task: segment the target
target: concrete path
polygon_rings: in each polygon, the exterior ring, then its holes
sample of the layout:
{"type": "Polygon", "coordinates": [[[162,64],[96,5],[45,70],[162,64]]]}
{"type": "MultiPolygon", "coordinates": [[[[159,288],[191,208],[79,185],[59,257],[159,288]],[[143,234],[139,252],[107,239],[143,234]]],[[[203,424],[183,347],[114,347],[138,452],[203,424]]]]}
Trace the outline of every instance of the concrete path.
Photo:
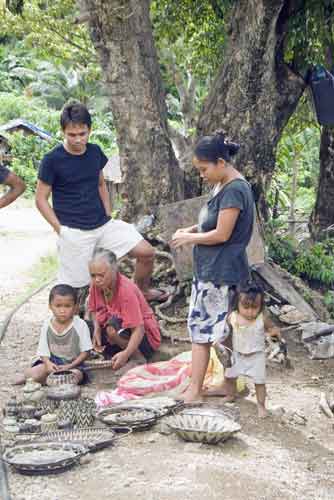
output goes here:
{"type": "Polygon", "coordinates": [[[23,199],[24,200],[18,200],[11,205],[5,208],[0,210],[0,294],[5,293],[6,289],[22,291],[22,287],[26,280],[27,275],[33,266],[38,262],[41,257],[56,251],[56,235],[31,202],[23,199]]]}

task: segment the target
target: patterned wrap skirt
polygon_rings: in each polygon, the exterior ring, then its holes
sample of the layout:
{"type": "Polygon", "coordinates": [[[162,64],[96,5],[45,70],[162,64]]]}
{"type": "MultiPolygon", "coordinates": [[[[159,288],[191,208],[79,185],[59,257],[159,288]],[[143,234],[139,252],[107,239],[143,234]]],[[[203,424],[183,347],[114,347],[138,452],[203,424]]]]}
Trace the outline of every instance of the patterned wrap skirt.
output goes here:
{"type": "Polygon", "coordinates": [[[225,321],[228,310],[229,298],[229,287],[225,285],[217,285],[211,282],[204,282],[194,279],[192,285],[192,287],[187,325],[190,337],[193,343],[212,343],[223,338],[224,334],[225,321]]]}

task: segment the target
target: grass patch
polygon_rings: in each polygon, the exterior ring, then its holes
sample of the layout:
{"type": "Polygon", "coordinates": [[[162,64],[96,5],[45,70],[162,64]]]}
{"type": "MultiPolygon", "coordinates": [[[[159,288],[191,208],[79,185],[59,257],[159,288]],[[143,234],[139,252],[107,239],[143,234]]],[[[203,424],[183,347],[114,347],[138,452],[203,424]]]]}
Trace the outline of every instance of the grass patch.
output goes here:
{"type": "Polygon", "coordinates": [[[50,253],[40,259],[33,267],[30,271],[28,275],[32,278],[29,280],[29,284],[26,290],[24,295],[28,295],[42,286],[56,277],[58,266],[58,259],[56,254],[50,253]]]}

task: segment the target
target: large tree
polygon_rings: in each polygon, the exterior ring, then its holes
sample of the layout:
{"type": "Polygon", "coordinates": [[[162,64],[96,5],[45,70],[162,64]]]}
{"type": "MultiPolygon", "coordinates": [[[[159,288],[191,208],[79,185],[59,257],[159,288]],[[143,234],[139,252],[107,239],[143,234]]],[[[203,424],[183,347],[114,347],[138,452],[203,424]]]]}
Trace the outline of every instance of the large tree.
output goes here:
{"type": "Polygon", "coordinates": [[[262,211],[266,215],[264,194],[269,185],[275,164],[276,147],[283,129],[296,107],[305,86],[304,80],[294,69],[294,61],[286,64],[285,55],[290,17],[295,15],[299,2],[284,0],[241,0],[236,2],[230,16],[228,32],[229,37],[227,50],[221,67],[201,113],[198,125],[198,135],[206,134],[218,128],[225,128],[232,138],[240,141],[242,146],[237,161],[239,167],[255,186],[262,211]]]}
{"type": "MultiPolygon", "coordinates": [[[[264,192],[271,178],[275,163],[275,149],[283,128],[294,110],[305,87],[304,79],[293,69],[294,60],[289,66],[285,59],[286,42],[289,31],[289,17],[296,15],[302,4],[298,1],[288,0],[240,0],[232,3],[226,22],[228,38],[228,45],[220,68],[201,113],[197,128],[198,136],[222,127],[228,130],[232,138],[240,141],[243,145],[237,163],[256,186],[261,206],[265,214],[264,192]]],[[[107,3],[99,0],[83,0],[84,10],[88,12],[93,42],[100,55],[101,63],[110,92],[111,106],[115,117],[123,171],[125,175],[126,185],[136,203],[136,209],[141,210],[154,205],[154,187],[159,186],[156,203],[177,199],[181,194],[181,178],[177,169],[166,126],[166,112],[160,75],[149,18],[149,0],[114,0],[107,3]],[[128,182],[133,175],[134,183],[128,182]]]]}
{"type": "Polygon", "coordinates": [[[167,114],[164,92],[152,31],[149,8],[150,4],[149,0],[112,0],[108,2],[101,0],[82,0],[81,5],[85,13],[89,13],[89,22],[92,40],[100,59],[110,98],[110,102],[117,131],[117,139],[121,161],[121,168],[124,180],[123,189],[123,199],[129,201],[123,205],[123,213],[130,218],[135,218],[138,214],[153,210],[160,204],[183,199],[183,173],[179,168],[168,133],[167,114]]]}
{"type": "MultiPolygon", "coordinates": [[[[332,201],[334,198],[334,126],[322,126],[320,146],[320,167],[319,178],[316,201],[310,220],[310,227],[312,235],[315,239],[322,239],[325,237],[333,235],[334,226],[334,205],[332,201]]],[[[319,23],[322,28],[321,32],[322,36],[322,56],[320,60],[324,62],[331,71],[334,67],[334,35],[333,31],[334,21],[334,2],[331,0],[324,0],[319,7],[318,15],[319,23]]]]}
{"type": "MultiPolygon", "coordinates": [[[[165,61],[161,57],[163,47],[175,53],[174,91],[179,94],[183,111],[191,109],[191,120],[183,120],[184,128],[196,126],[198,136],[218,128],[226,128],[232,139],[239,140],[243,147],[237,160],[240,168],[256,187],[263,214],[266,215],[265,193],[270,182],[275,163],[276,146],[283,128],[293,112],[305,86],[303,75],[312,46],[322,49],[317,31],[321,23],[315,13],[319,8],[319,2],[312,0],[163,0],[151,2],[156,41],[154,42],[149,14],[150,0],[80,0],[81,20],[89,21],[91,37],[98,54],[110,97],[110,106],[114,114],[124,180],[124,194],[130,202],[125,206],[129,216],[153,210],[159,204],[195,194],[198,187],[195,181],[190,190],[178,166],[170,141],[176,143],[177,135],[168,125],[164,91],[160,74],[161,62],[165,78],[165,61]],[[210,89],[197,123],[194,108],[183,93],[181,73],[189,83],[190,94],[194,95],[193,77],[200,78],[210,89]],[[183,43],[191,57],[184,57],[183,43]],[[155,46],[159,48],[159,66],[155,46]],[[165,36],[165,43],[161,44],[161,36],[165,36]],[[212,73],[217,76],[212,84],[212,73]]],[[[56,18],[60,25],[45,21],[41,33],[46,36],[46,27],[50,24],[56,37],[66,39],[66,25],[71,23],[70,14],[56,18]]],[[[34,0],[25,4],[24,17],[33,24],[39,2],[34,0]]],[[[86,44],[85,32],[75,28],[75,46],[86,44]]],[[[52,9],[58,9],[63,1],[69,13],[74,0],[56,0],[52,9]]],[[[185,147],[190,148],[195,137],[186,130],[185,147]]],[[[41,9],[42,16],[48,16],[49,10],[41,9]]],[[[331,4],[333,0],[323,0],[320,4],[331,4]]],[[[54,43],[53,50],[61,46],[54,43]]]]}

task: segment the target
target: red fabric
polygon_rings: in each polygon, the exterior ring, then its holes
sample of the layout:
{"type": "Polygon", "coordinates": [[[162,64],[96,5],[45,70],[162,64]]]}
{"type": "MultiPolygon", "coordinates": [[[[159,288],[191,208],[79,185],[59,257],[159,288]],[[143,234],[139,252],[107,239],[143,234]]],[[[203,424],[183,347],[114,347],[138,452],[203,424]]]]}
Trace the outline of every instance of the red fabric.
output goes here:
{"type": "Polygon", "coordinates": [[[98,323],[103,327],[112,316],[118,316],[122,321],[122,328],[134,328],[143,325],[145,333],[150,344],[155,351],[160,346],[161,338],[159,325],[150,306],[148,304],[143,294],[135,284],[131,280],[119,273],[118,273],[115,293],[108,303],[105,300],[102,290],[94,285],[90,287],[88,308],[91,312],[95,313],[98,323]]]}

